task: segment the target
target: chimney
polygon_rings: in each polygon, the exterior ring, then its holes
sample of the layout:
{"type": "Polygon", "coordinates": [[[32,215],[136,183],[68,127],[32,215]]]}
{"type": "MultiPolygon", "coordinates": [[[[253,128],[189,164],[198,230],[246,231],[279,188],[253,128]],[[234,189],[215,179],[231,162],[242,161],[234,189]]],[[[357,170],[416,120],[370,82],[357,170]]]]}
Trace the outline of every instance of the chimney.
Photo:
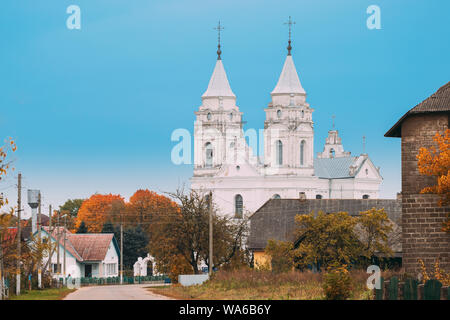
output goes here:
{"type": "Polygon", "coordinates": [[[306,200],[306,196],[305,192],[299,192],[299,199],[300,201],[304,201],[306,200]]]}

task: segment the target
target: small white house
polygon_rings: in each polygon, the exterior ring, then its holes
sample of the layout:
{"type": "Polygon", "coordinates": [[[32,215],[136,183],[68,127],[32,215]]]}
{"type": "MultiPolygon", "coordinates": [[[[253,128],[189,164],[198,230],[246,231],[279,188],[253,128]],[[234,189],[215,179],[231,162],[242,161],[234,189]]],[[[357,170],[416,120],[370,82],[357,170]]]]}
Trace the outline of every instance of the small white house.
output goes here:
{"type": "MultiPolygon", "coordinates": [[[[112,233],[96,233],[74,234],[66,229],[65,232],[66,237],[65,244],[65,250],[66,276],[70,276],[74,278],[83,277],[94,277],[98,278],[117,277],[119,274],[119,257],[120,251],[117,241],[112,233]]],[[[53,243],[59,243],[59,262],[62,277],[64,274],[64,228],[61,227],[52,229],[51,236],[50,235],[49,227],[42,227],[42,239],[50,238],[53,243]]],[[[51,262],[53,275],[57,277],[57,250],[56,248],[51,257],[51,262]]]]}

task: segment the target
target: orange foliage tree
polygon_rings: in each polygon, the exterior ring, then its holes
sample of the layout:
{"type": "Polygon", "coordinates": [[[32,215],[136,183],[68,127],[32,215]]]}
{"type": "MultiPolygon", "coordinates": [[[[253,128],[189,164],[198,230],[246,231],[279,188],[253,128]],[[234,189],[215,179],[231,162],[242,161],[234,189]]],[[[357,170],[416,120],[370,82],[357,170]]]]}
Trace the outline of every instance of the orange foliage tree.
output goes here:
{"type": "Polygon", "coordinates": [[[143,229],[151,233],[153,228],[158,225],[159,218],[163,216],[172,214],[178,210],[178,205],[166,196],[160,195],[152,191],[140,189],[135,192],[130,198],[128,203],[126,204],[127,212],[126,218],[129,223],[138,223],[142,225],[143,229]]]}
{"type": "Polygon", "coordinates": [[[95,194],[88,199],[84,201],[79,210],[75,223],[75,228],[79,227],[83,220],[88,228],[89,232],[94,233],[101,232],[103,225],[107,222],[115,222],[120,221],[122,215],[125,211],[125,205],[123,196],[109,194],[105,195],[95,194]]]}
{"type": "MultiPolygon", "coordinates": [[[[447,129],[444,134],[435,133],[434,140],[439,148],[432,146],[429,149],[425,148],[420,148],[418,156],[417,154],[419,172],[424,175],[436,177],[436,185],[425,187],[420,193],[432,193],[440,195],[439,205],[444,206],[450,205],[450,129],[447,129]]],[[[450,215],[444,225],[443,230],[450,233],[450,215]]]]}

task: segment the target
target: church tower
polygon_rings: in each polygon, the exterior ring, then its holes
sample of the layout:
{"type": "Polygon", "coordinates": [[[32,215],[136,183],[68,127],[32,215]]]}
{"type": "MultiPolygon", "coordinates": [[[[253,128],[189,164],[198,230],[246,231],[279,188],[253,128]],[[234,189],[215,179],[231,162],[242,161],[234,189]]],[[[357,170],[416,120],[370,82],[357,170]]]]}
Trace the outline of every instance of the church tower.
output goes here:
{"type": "Polygon", "coordinates": [[[288,53],[280,76],[277,84],[275,88],[271,93],[272,100],[265,110],[266,116],[264,131],[265,156],[264,157],[265,171],[266,175],[279,174],[311,176],[314,174],[313,157],[314,159],[313,144],[314,134],[313,127],[312,114],[313,110],[306,101],[306,93],[301,84],[297,73],[291,53],[291,27],[293,23],[289,17],[289,30],[288,53]]]}
{"type": "Polygon", "coordinates": [[[236,104],[236,96],[232,91],[227,77],[221,57],[220,31],[224,28],[220,27],[220,21],[218,26],[219,40],[216,64],[208,85],[207,89],[202,96],[202,104],[196,113],[196,120],[194,126],[194,176],[216,176],[226,164],[234,164],[240,161],[238,159],[244,158],[248,152],[243,135],[243,127],[242,114],[236,104]]]}

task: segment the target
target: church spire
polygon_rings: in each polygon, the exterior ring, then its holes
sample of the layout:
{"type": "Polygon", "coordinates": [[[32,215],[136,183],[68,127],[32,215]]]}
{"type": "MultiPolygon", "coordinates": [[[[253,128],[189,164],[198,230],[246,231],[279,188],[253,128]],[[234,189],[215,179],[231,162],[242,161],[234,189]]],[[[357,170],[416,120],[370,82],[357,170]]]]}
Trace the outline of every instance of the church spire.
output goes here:
{"type": "Polygon", "coordinates": [[[300,82],[293,60],[291,53],[292,48],[291,45],[291,33],[292,25],[295,24],[290,16],[288,22],[284,23],[289,26],[289,30],[288,53],[280,76],[277,84],[275,88],[271,93],[272,95],[274,94],[281,95],[299,94],[303,95],[306,94],[300,82]]]}
{"type": "Polygon", "coordinates": [[[220,39],[221,32],[224,28],[221,25],[219,20],[217,27],[213,29],[218,31],[218,48],[217,52],[218,56],[214,70],[209,82],[208,87],[204,94],[203,93],[202,98],[219,98],[219,100],[223,98],[235,98],[235,96],[231,89],[223,64],[221,57],[221,44],[220,46],[221,37],[220,39]]]}

